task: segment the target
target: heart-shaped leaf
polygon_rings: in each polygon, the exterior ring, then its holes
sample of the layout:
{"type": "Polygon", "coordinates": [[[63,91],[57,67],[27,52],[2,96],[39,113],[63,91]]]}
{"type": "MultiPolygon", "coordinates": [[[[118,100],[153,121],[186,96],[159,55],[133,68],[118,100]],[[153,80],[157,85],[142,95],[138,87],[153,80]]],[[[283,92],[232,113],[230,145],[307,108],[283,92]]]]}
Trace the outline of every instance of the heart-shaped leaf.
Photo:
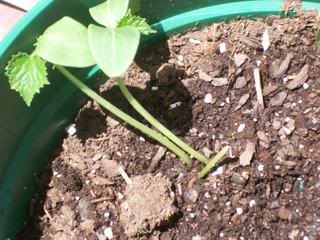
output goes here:
{"type": "Polygon", "coordinates": [[[55,23],[46,30],[42,36],[38,39],[37,46],[35,51],[37,55],[38,55],[45,60],[54,64],[72,67],[86,67],[94,65],[95,63],[94,59],[91,54],[88,43],[88,37],[87,28],[80,23],[68,17],[64,17],[55,23]]]}
{"type": "Polygon", "coordinates": [[[94,7],[89,9],[89,11],[93,19],[98,23],[107,27],[108,28],[116,28],[119,21],[125,16],[128,9],[129,4],[129,0],[109,0],[105,2],[94,7]]]}
{"type": "Polygon", "coordinates": [[[33,98],[36,93],[39,93],[41,88],[45,85],[49,84],[47,77],[47,70],[45,64],[45,62],[41,60],[39,56],[30,56],[25,53],[20,53],[13,56],[9,62],[6,68],[6,76],[8,76],[11,89],[16,90],[24,100],[27,105],[30,106],[33,98]]]}
{"type": "Polygon", "coordinates": [[[88,33],[89,45],[93,56],[98,65],[107,76],[112,77],[118,77],[122,75],[128,68],[134,59],[136,53],[138,48],[140,37],[140,33],[136,28],[129,26],[113,29],[109,29],[101,27],[94,25],[89,25],[88,29],[88,33]]]}

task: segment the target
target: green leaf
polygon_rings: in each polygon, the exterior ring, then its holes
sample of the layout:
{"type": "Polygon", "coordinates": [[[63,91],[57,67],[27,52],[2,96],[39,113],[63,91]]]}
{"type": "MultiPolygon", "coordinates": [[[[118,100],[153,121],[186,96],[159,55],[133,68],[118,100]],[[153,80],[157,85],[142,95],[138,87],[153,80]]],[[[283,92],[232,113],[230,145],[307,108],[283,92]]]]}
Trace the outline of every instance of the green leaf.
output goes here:
{"type": "Polygon", "coordinates": [[[36,49],[35,53],[45,60],[52,63],[57,65],[61,65],[71,67],[86,67],[94,65],[95,63],[94,59],[90,51],[88,43],[88,39],[87,28],[80,23],[68,17],[64,17],[55,23],[47,29],[44,33],[38,40],[36,49]]]}
{"type": "Polygon", "coordinates": [[[130,26],[134,27],[141,33],[147,35],[152,33],[156,33],[156,31],[151,28],[146,21],[146,19],[142,18],[139,16],[134,16],[132,15],[130,10],[129,10],[125,17],[121,19],[121,20],[118,25],[118,27],[130,26]]]}
{"type": "Polygon", "coordinates": [[[108,1],[89,9],[89,11],[93,19],[98,23],[107,27],[108,28],[116,28],[118,23],[125,15],[128,9],[129,4],[129,0],[108,0],[108,1]]]}
{"type": "Polygon", "coordinates": [[[30,106],[33,98],[36,93],[39,93],[41,88],[45,85],[49,84],[47,77],[47,70],[44,61],[40,57],[36,56],[30,56],[25,53],[19,53],[13,56],[9,62],[6,68],[6,76],[8,76],[11,89],[12,89],[18,92],[28,106],[30,106]]]}
{"type": "Polygon", "coordinates": [[[320,48],[320,30],[318,30],[316,36],[316,42],[317,48],[320,48]]]}
{"type": "Polygon", "coordinates": [[[98,65],[102,70],[106,74],[110,77],[119,77],[125,72],[132,62],[134,58],[138,48],[140,38],[140,34],[136,28],[128,26],[114,29],[108,29],[101,27],[93,25],[89,25],[88,31],[89,37],[89,45],[94,58],[98,65]]]}
{"type": "Polygon", "coordinates": [[[129,4],[129,8],[133,14],[139,12],[141,7],[141,0],[130,0],[129,4]]]}

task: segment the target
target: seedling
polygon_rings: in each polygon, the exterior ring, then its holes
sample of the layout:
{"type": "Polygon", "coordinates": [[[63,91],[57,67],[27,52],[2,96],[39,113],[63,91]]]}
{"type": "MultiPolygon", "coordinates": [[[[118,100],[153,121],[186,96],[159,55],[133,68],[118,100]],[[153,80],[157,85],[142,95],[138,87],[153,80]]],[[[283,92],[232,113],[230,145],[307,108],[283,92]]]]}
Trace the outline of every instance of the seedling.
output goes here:
{"type": "Polygon", "coordinates": [[[19,53],[13,56],[9,62],[6,71],[11,88],[19,93],[27,105],[30,106],[35,94],[39,92],[46,85],[50,84],[47,75],[47,71],[46,62],[53,64],[55,69],[61,72],[64,76],[84,93],[119,118],[165,146],[173,152],[186,163],[190,165],[191,161],[187,153],[204,163],[209,163],[208,159],[185,143],[164,126],[142,107],[142,105],[134,98],[125,85],[122,77],[133,61],[138,49],[141,33],[146,35],[156,32],[147,24],[146,20],[138,16],[134,15],[139,6],[139,1],[119,0],[109,0],[88,10],[93,18],[100,25],[90,24],[87,28],[77,21],[69,17],[64,17],[46,29],[42,36],[38,38],[34,52],[30,56],[26,53],[19,53]],[[117,80],[120,90],[129,102],[158,132],[141,123],[125,113],[97,94],[64,67],[73,67],[82,68],[98,65],[101,70],[108,76],[117,80]]]}

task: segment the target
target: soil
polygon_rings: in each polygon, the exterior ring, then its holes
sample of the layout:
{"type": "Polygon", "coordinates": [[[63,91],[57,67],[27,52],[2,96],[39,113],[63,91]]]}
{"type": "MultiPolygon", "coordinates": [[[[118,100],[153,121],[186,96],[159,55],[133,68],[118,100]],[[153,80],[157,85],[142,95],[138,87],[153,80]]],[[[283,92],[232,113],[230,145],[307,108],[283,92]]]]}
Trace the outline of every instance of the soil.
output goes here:
{"type": "MultiPolygon", "coordinates": [[[[41,190],[30,205],[30,217],[19,239],[150,239],[154,240],[185,239],[199,240],[212,239],[305,239],[320,239],[320,81],[319,77],[320,53],[315,41],[320,22],[317,11],[297,12],[295,17],[281,19],[277,16],[251,20],[240,19],[227,23],[218,23],[207,27],[190,29],[187,33],[174,35],[157,46],[145,46],[127,75],[127,85],[140,102],[157,118],[197,150],[212,156],[224,146],[231,146],[230,154],[204,179],[197,179],[197,175],[203,166],[196,161],[188,168],[176,156],[100,108],[96,103],[89,101],[81,110],[75,120],[76,134],[67,135],[41,179],[41,190]],[[119,173],[119,167],[129,176],[128,182],[138,179],[132,187],[119,173]],[[260,75],[262,88],[255,87],[260,75]],[[153,198],[146,193],[150,190],[153,198]]],[[[114,81],[110,80],[100,90],[103,96],[127,112],[141,120],[124,99],[114,81]]]]}

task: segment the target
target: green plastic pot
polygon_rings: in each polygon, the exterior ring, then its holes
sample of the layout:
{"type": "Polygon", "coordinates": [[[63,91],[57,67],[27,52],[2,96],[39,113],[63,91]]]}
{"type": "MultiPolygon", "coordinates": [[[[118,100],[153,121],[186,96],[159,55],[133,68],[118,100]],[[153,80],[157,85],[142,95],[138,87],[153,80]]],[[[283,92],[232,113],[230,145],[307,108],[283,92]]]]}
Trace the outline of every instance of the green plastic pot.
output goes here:
{"type": "MultiPolygon", "coordinates": [[[[95,0],[42,0],[16,25],[0,44],[0,110],[1,114],[0,123],[0,239],[14,239],[17,233],[23,226],[28,210],[29,202],[35,192],[37,179],[43,166],[50,158],[58,142],[62,138],[65,126],[71,122],[81,105],[86,101],[85,97],[56,72],[51,72],[49,76],[51,85],[43,90],[41,94],[36,97],[32,107],[28,108],[17,94],[9,89],[8,81],[4,74],[5,66],[11,55],[21,51],[31,52],[36,38],[51,24],[65,15],[70,16],[85,24],[92,22],[87,9],[91,6],[103,1],[95,0]]],[[[148,19],[157,29],[159,33],[152,38],[157,40],[166,35],[186,28],[196,24],[202,24],[234,18],[238,16],[262,17],[272,14],[280,14],[283,1],[277,0],[172,0],[168,1],[150,0],[143,0],[142,5],[142,15],[148,19]]],[[[96,74],[98,70],[94,69],[72,69],[75,74],[84,79],[93,87],[97,86],[100,82],[92,80],[96,74]]],[[[304,9],[320,8],[320,3],[309,1],[303,1],[304,9]]]]}

